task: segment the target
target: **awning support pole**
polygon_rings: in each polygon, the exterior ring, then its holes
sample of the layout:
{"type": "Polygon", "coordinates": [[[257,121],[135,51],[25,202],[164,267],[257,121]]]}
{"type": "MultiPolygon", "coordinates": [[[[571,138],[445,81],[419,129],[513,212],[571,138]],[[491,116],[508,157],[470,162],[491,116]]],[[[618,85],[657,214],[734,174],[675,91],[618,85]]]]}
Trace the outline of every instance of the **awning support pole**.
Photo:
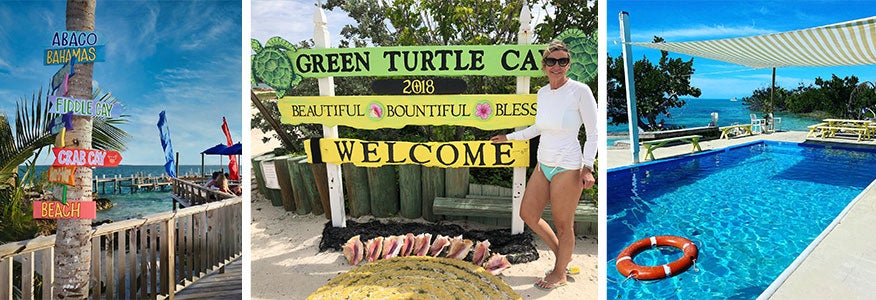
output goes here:
{"type": "Polygon", "coordinates": [[[632,54],[631,45],[627,43],[629,41],[630,33],[628,19],[630,15],[622,10],[619,14],[621,33],[621,39],[623,46],[623,50],[622,54],[624,62],[624,68],[626,92],[628,115],[629,134],[631,141],[630,147],[632,154],[632,160],[634,164],[639,163],[639,147],[638,124],[638,119],[636,105],[635,85],[634,74],[634,63],[632,59],[632,54]]]}

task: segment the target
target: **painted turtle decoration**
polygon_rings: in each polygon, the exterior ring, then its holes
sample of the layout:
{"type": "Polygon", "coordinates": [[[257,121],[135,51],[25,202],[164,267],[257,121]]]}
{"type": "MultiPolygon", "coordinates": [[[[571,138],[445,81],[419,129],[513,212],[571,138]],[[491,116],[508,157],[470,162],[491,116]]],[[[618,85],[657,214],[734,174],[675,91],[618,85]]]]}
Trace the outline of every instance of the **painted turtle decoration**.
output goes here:
{"type": "Polygon", "coordinates": [[[297,50],[291,43],[279,37],[271,37],[263,47],[257,39],[251,39],[251,46],[255,53],[252,57],[251,76],[251,80],[253,84],[263,83],[276,90],[278,98],[285,96],[286,92],[302,80],[301,76],[295,74],[292,62],[287,54],[287,50],[293,52],[297,50]]]}
{"type": "Polygon", "coordinates": [[[595,34],[586,34],[582,31],[577,29],[569,29],[558,36],[557,38],[565,43],[569,51],[572,58],[572,62],[567,75],[570,78],[580,82],[585,83],[597,77],[598,56],[597,55],[597,42],[595,34]]]}

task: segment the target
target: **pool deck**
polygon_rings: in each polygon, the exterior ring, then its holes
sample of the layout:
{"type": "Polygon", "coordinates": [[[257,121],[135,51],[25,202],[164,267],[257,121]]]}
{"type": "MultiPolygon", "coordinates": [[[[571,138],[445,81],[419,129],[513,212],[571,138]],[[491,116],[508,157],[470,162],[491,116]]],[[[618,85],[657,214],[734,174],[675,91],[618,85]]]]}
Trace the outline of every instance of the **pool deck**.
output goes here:
{"type": "MultiPolygon", "coordinates": [[[[834,227],[820,236],[821,240],[807,248],[804,252],[810,251],[809,255],[796,261],[799,265],[793,270],[786,270],[787,278],[783,281],[778,280],[769,289],[776,289],[772,295],[761,295],[770,299],[872,299],[876,284],[872,278],[876,278],[876,239],[871,238],[876,230],[876,223],[872,220],[876,212],[876,187],[871,186],[856,200],[858,201],[844,211],[834,227]]],[[[701,150],[711,150],[758,140],[767,140],[797,142],[807,141],[806,136],[807,132],[780,132],[776,133],[741,137],[725,140],[715,140],[700,142],[701,150]]],[[[630,149],[614,149],[608,148],[608,167],[613,168],[632,164],[632,157],[630,149]]],[[[654,153],[658,159],[690,153],[690,144],[660,148],[654,153]]],[[[874,142],[857,142],[849,140],[811,138],[811,142],[839,141],[847,145],[855,144],[874,145],[874,142]]],[[[644,157],[644,151],[640,151],[640,156],[644,157]]]]}

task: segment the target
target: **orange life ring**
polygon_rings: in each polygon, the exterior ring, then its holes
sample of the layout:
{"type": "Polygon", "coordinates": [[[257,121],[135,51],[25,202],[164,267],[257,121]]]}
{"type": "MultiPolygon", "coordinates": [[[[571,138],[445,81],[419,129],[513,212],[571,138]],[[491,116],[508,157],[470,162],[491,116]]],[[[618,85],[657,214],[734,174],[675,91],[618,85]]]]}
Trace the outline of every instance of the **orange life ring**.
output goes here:
{"type": "Polygon", "coordinates": [[[698,249],[695,244],[688,239],[676,236],[655,236],[637,241],[621,251],[616,260],[616,266],[619,272],[626,277],[632,277],[639,280],[655,280],[677,275],[685,271],[692,266],[698,255],[698,249]],[[633,258],[638,254],[654,246],[670,246],[683,250],[683,256],[677,260],[667,264],[658,266],[645,266],[639,265],[633,262],[633,258]]]}

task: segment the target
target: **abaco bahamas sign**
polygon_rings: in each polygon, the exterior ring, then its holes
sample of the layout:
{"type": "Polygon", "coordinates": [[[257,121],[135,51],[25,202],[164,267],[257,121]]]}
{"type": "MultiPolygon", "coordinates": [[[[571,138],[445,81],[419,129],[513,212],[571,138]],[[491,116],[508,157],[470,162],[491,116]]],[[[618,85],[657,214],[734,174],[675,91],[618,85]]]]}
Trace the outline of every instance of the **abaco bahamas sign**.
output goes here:
{"type": "Polygon", "coordinates": [[[105,60],[104,45],[97,45],[100,41],[99,36],[96,32],[74,31],[59,31],[54,33],[51,44],[51,48],[45,49],[43,57],[43,61],[45,65],[65,64],[73,57],[77,58],[77,63],[86,63],[101,62],[105,60]]]}

